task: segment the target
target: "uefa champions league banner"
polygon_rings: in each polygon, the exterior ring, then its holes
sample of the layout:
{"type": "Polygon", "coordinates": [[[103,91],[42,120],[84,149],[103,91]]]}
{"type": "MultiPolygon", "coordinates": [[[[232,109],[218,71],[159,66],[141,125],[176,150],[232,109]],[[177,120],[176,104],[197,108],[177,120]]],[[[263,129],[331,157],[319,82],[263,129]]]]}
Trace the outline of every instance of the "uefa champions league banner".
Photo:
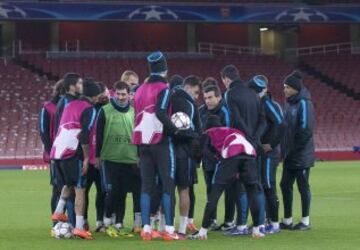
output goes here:
{"type": "Polygon", "coordinates": [[[0,19],[17,20],[62,20],[103,21],[107,20],[118,21],[163,21],[168,22],[172,21],[177,22],[210,22],[257,23],[261,22],[282,23],[330,22],[360,22],[360,5],[348,6],[344,5],[340,6],[305,6],[283,5],[279,6],[275,5],[271,6],[261,5],[246,5],[242,6],[238,5],[230,6],[212,5],[208,6],[202,5],[162,5],[108,4],[82,3],[84,4],[64,3],[50,3],[8,2],[6,3],[0,3],[0,19]]]}

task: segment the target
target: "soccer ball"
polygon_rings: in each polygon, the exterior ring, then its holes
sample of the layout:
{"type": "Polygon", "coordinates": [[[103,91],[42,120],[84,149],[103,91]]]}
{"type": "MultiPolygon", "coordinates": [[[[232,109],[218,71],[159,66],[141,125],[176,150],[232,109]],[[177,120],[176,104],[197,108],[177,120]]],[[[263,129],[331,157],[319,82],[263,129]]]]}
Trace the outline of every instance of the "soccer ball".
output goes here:
{"type": "Polygon", "coordinates": [[[69,239],[73,237],[73,229],[72,225],[66,222],[58,222],[54,227],[53,229],[54,235],[56,239],[69,239]]]}
{"type": "Polygon", "coordinates": [[[26,13],[23,10],[16,6],[5,3],[0,3],[0,17],[7,18],[21,18],[26,17],[26,13]]]}
{"type": "Polygon", "coordinates": [[[185,130],[190,128],[190,119],[188,115],[186,113],[182,112],[176,112],[171,116],[171,120],[172,122],[177,128],[181,130],[185,130]]]}

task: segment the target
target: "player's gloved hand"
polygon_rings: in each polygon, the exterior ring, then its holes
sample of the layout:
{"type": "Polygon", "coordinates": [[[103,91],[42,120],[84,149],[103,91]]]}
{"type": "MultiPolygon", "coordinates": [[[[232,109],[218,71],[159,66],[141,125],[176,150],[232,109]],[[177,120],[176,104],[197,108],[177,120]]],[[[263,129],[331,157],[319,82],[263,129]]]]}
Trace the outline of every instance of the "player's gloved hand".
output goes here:
{"type": "Polygon", "coordinates": [[[86,158],[83,160],[83,164],[82,173],[83,175],[87,175],[88,170],[89,166],[89,160],[90,159],[86,158]]]}

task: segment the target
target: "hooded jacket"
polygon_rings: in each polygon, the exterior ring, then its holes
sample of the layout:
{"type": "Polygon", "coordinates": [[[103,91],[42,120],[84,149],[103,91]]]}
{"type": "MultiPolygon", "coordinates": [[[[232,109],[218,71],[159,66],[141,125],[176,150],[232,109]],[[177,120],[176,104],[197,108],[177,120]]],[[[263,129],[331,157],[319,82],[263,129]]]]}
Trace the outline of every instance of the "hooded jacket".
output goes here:
{"type": "Polygon", "coordinates": [[[188,115],[190,119],[190,130],[184,130],[182,136],[174,136],[174,143],[183,147],[187,151],[189,155],[198,160],[200,154],[199,150],[199,144],[198,139],[202,132],[202,128],[198,109],[195,100],[184,90],[182,86],[175,86],[171,91],[170,100],[171,98],[172,115],[178,112],[182,112],[188,115]]]}
{"type": "MultiPolygon", "coordinates": [[[[206,128],[207,121],[210,115],[214,115],[219,116],[223,127],[230,127],[230,114],[225,104],[224,100],[221,100],[217,107],[211,110],[207,109],[207,107],[205,104],[200,107],[199,110],[202,126],[204,132],[206,128]]],[[[204,145],[208,144],[209,142],[205,141],[209,138],[208,137],[203,135],[202,138],[201,143],[202,147],[202,165],[204,170],[207,171],[214,171],[219,160],[214,153],[214,152],[204,145]]]]}
{"type": "Polygon", "coordinates": [[[243,131],[247,140],[260,150],[261,146],[260,139],[266,127],[265,113],[261,105],[260,100],[256,93],[251,89],[246,86],[240,79],[236,79],[230,84],[230,88],[225,92],[225,101],[230,113],[231,119],[230,118],[231,127],[243,131]]]}
{"type": "Polygon", "coordinates": [[[199,110],[202,127],[204,131],[206,130],[205,127],[207,123],[207,120],[210,115],[216,115],[220,117],[222,125],[226,127],[230,127],[230,114],[224,100],[222,99],[218,105],[218,106],[211,110],[209,110],[205,104],[200,107],[199,110]]]}
{"type": "Polygon", "coordinates": [[[263,144],[270,144],[273,149],[274,149],[280,144],[283,134],[285,125],[284,120],[282,109],[280,105],[276,102],[272,100],[270,95],[265,95],[265,96],[261,98],[261,103],[265,112],[266,122],[266,128],[264,133],[261,138],[262,145],[263,144]]]}
{"type": "Polygon", "coordinates": [[[193,131],[198,135],[202,134],[202,130],[201,123],[199,113],[195,100],[184,90],[182,86],[175,86],[171,91],[171,97],[172,113],[183,112],[189,116],[190,117],[191,125],[190,127],[192,131],[193,131]]]}
{"type": "Polygon", "coordinates": [[[310,94],[306,88],[304,86],[297,95],[287,98],[285,107],[284,118],[286,126],[283,139],[281,143],[281,150],[284,161],[284,167],[288,169],[303,169],[313,167],[315,159],[315,152],[313,135],[314,125],[314,110],[310,94]]]}

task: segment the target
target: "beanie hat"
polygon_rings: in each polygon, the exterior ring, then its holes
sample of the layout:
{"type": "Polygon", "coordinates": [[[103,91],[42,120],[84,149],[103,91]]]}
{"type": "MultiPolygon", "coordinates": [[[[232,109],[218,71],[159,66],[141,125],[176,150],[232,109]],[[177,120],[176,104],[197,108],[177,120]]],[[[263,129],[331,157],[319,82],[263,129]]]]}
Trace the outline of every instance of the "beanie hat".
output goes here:
{"type": "Polygon", "coordinates": [[[268,79],[263,75],[255,75],[250,81],[248,85],[248,87],[254,90],[255,90],[256,93],[259,93],[263,91],[263,89],[267,88],[268,84],[268,79]]]}
{"type": "Polygon", "coordinates": [[[173,75],[169,81],[170,87],[171,89],[175,87],[183,84],[184,78],[181,76],[177,74],[173,75]]]}
{"type": "Polygon", "coordinates": [[[147,58],[148,63],[150,72],[150,75],[159,75],[164,73],[168,70],[167,65],[167,63],[165,57],[162,52],[158,51],[150,54],[147,58]]]}
{"type": "Polygon", "coordinates": [[[83,84],[83,95],[89,97],[93,97],[99,95],[101,93],[101,89],[97,83],[92,79],[90,78],[86,78],[83,84]]]}
{"type": "Polygon", "coordinates": [[[75,85],[78,81],[80,77],[80,75],[75,73],[66,73],[63,78],[65,83],[66,84],[71,85],[75,85]]]}
{"type": "Polygon", "coordinates": [[[206,130],[214,127],[220,127],[222,126],[221,121],[219,116],[215,115],[210,115],[207,120],[205,126],[205,128],[206,130]]]}
{"type": "Polygon", "coordinates": [[[296,71],[293,72],[285,78],[284,83],[286,85],[287,85],[296,90],[299,91],[301,90],[303,85],[302,78],[302,74],[300,72],[296,71]]]}
{"type": "Polygon", "coordinates": [[[65,91],[69,91],[70,90],[70,86],[72,86],[76,85],[76,84],[79,80],[80,76],[78,74],[74,73],[67,73],[63,78],[63,83],[65,91]]]}

